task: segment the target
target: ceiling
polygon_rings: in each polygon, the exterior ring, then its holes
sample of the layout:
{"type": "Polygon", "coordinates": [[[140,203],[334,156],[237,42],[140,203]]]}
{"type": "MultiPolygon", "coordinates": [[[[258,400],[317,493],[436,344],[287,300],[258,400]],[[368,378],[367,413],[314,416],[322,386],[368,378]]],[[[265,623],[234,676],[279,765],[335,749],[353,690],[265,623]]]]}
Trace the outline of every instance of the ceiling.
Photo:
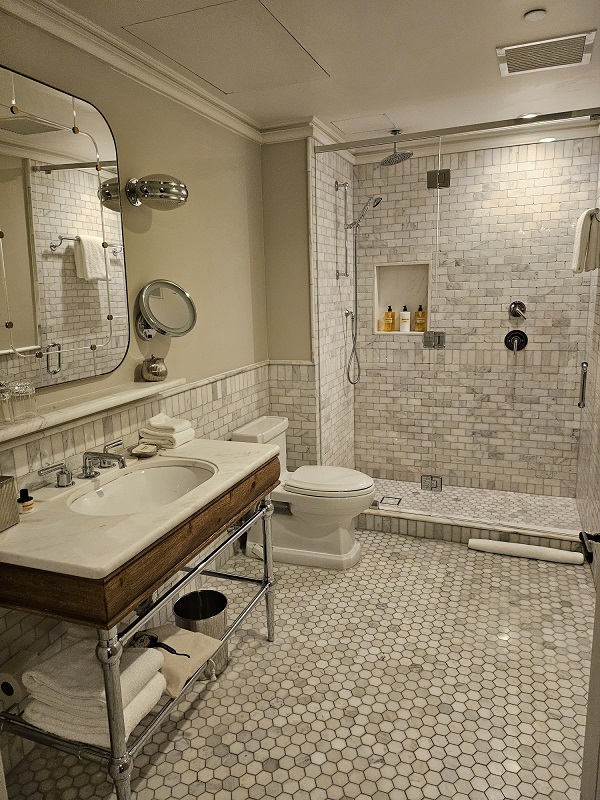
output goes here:
{"type": "Polygon", "coordinates": [[[517,117],[526,112],[548,113],[600,106],[600,35],[596,40],[589,65],[501,77],[495,48],[600,29],[600,2],[596,0],[364,0],[116,0],[61,0],[62,5],[95,23],[139,52],[148,54],[255,121],[261,129],[314,117],[336,128],[344,138],[360,137],[402,128],[406,133],[517,117]],[[523,19],[524,12],[542,6],[548,11],[544,18],[533,23],[523,19]]]}

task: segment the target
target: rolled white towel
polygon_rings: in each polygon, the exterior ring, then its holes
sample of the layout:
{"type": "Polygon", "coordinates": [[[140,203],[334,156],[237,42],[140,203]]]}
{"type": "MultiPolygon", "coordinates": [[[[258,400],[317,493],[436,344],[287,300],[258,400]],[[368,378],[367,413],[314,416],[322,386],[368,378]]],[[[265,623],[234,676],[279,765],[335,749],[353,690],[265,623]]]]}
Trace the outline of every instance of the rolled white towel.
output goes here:
{"type": "MultiPolygon", "coordinates": [[[[89,639],[82,639],[26,671],[22,678],[23,684],[32,697],[54,708],[62,708],[66,705],[75,710],[96,709],[105,713],[106,701],[102,668],[96,657],[93,642],[89,639]]],[[[120,670],[123,704],[127,705],[162,667],[164,662],[163,654],[158,650],[153,649],[143,650],[132,648],[125,648],[120,663],[120,670]]]]}
{"type": "Polygon", "coordinates": [[[596,215],[600,212],[597,208],[590,208],[583,212],[576,223],[573,257],[572,264],[573,272],[577,274],[594,269],[598,266],[598,259],[600,256],[600,252],[597,245],[598,241],[598,220],[596,215]]]}
{"type": "Polygon", "coordinates": [[[147,420],[145,426],[147,429],[156,431],[161,435],[178,433],[192,427],[192,423],[188,420],[173,418],[164,413],[161,413],[147,420]]]}
{"type": "MultiPolygon", "coordinates": [[[[31,700],[23,711],[23,719],[38,728],[76,742],[82,742],[101,747],[110,748],[110,742],[106,709],[103,713],[99,710],[96,719],[87,715],[84,722],[79,712],[71,713],[65,709],[59,711],[53,706],[49,706],[38,700],[31,700]]],[[[166,687],[166,681],[162,673],[157,673],[128,704],[124,706],[123,712],[125,727],[126,739],[139,723],[157,704],[166,687]]]]}
{"type": "Polygon", "coordinates": [[[175,448],[192,440],[195,438],[195,430],[191,428],[182,431],[178,433],[162,435],[148,428],[142,428],[140,431],[140,442],[146,444],[154,444],[164,448],[175,448]]]}

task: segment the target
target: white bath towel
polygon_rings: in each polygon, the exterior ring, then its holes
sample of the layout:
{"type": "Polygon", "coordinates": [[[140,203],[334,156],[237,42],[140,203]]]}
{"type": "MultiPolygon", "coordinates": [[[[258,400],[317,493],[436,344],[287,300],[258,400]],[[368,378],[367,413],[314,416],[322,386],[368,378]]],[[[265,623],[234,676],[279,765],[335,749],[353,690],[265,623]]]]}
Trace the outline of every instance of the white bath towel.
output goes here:
{"type": "Polygon", "coordinates": [[[175,448],[192,440],[195,438],[195,430],[191,427],[175,434],[161,434],[148,428],[142,428],[140,431],[140,442],[144,444],[154,444],[163,448],[175,448]]]}
{"type": "MultiPolygon", "coordinates": [[[[31,700],[23,711],[24,720],[41,729],[73,741],[82,742],[106,748],[110,747],[110,742],[106,712],[99,709],[95,716],[90,714],[82,715],[79,711],[71,713],[66,708],[60,711],[37,700],[31,700]]],[[[155,707],[165,690],[166,682],[164,676],[158,672],[146,685],[124,708],[125,737],[127,738],[142,719],[155,707]]]]}
{"type": "Polygon", "coordinates": [[[103,281],[107,280],[107,272],[105,260],[105,252],[102,246],[102,239],[98,237],[80,235],[76,239],[74,245],[74,254],[77,277],[83,280],[90,281],[103,281]]]}
{"type": "Polygon", "coordinates": [[[576,225],[573,258],[572,265],[574,274],[590,271],[600,266],[600,222],[598,218],[599,208],[590,208],[580,215],[576,225]]]}
{"type": "MultiPolygon", "coordinates": [[[[106,710],[106,701],[102,668],[95,655],[94,643],[89,639],[82,639],[26,671],[23,675],[22,680],[31,697],[53,707],[60,708],[68,706],[74,710],[89,709],[106,710]]],[[[152,649],[144,650],[125,647],[120,664],[120,671],[123,702],[126,706],[162,667],[164,662],[163,655],[159,650],[152,649]]]]}
{"type": "Polygon", "coordinates": [[[175,649],[177,653],[187,654],[191,658],[186,658],[182,655],[175,655],[164,651],[164,663],[161,671],[166,679],[166,692],[172,697],[177,697],[187,680],[206,662],[210,659],[221,646],[221,641],[201,633],[185,630],[172,624],[156,627],[148,630],[149,633],[154,633],[159,637],[159,641],[163,642],[175,649]]]}
{"type": "Polygon", "coordinates": [[[156,431],[161,435],[178,433],[193,427],[189,420],[173,418],[164,413],[161,413],[147,420],[145,427],[150,430],[156,431]]]}

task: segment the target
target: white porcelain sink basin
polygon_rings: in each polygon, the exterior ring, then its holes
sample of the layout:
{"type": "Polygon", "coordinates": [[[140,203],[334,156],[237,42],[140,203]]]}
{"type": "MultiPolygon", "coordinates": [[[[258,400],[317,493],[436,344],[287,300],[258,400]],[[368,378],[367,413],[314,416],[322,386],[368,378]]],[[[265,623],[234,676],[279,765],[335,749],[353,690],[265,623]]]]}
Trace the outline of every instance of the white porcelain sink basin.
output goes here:
{"type": "Polygon", "coordinates": [[[144,468],[134,467],[111,474],[111,479],[100,486],[94,481],[88,491],[72,500],[69,506],[70,510],[80,514],[96,516],[112,516],[143,513],[163,507],[177,500],[211,478],[217,470],[209,464],[164,464],[156,463],[144,468]]]}

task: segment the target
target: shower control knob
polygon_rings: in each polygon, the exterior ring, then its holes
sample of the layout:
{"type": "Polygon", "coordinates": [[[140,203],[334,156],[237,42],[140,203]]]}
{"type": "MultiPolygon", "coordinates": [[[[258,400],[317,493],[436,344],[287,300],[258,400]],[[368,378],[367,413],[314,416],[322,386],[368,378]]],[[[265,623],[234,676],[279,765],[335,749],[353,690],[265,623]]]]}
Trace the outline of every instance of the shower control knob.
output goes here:
{"type": "Polygon", "coordinates": [[[509,312],[510,316],[518,318],[526,319],[525,313],[526,309],[525,303],[521,301],[512,301],[509,306],[509,312]]]}
{"type": "Polygon", "coordinates": [[[522,330],[513,330],[508,332],[504,339],[505,346],[515,354],[526,347],[528,343],[528,337],[522,330]]]}

